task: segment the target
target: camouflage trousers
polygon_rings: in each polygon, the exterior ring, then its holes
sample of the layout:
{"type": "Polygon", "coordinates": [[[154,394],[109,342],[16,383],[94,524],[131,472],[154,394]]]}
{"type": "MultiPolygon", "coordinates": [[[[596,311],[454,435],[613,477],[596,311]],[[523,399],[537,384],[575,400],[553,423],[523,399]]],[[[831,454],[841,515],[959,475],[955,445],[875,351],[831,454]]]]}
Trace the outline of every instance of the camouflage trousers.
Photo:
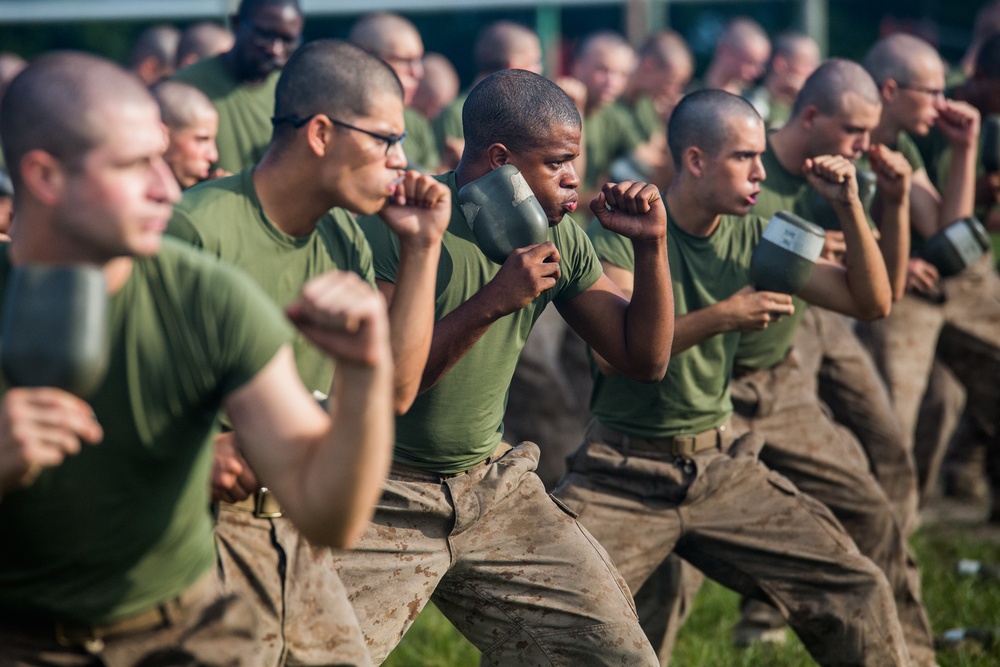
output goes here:
{"type": "MultiPolygon", "coordinates": [[[[906,433],[912,438],[916,430],[925,394],[937,388],[929,384],[935,359],[940,360],[963,385],[966,392],[963,432],[973,439],[987,444],[987,462],[993,488],[1000,489],[1000,387],[996,379],[1000,376],[1000,279],[993,267],[992,253],[962,273],[941,281],[942,304],[909,293],[895,304],[888,318],[866,325],[866,336],[888,385],[900,420],[906,433]]],[[[931,485],[937,479],[937,467],[942,457],[941,446],[947,443],[947,437],[931,437],[932,448],[923,443],[915,443],[923,478],[931,485]]]]}
{"type": "Polygon", "coordinates": [[[484,662],[497,665],[635,666],[656,665],[655,656],[639,625],[631,595],[605,551],[559,503],[547,495],[535,471],[539,454],[537,445],[526,441],[512,449],[503,444],[487,461],[460,475],[438,475],[394,464],[370,527],[352,551],[336,554],[336,566],[347,589],[375,662],[383,662],[429,600],[483,653],[484,662]]]}
{"type": "Polygon", "coordinates": [[[254,657],[257,629],[252,608],[237,597],[223,593],[216,571],[212,571],[177,598],[139,615],[104,627],[88,628],[6,619],[0,620],[0,667],[132,667],[142,665],[155,665],[159,667],[255,667],[259,664],[254,657]]]}
{"type": "MultiPolygon", "coordinates": [[[[818,663],[829,665],[906,665],[906,649],[891,592],[884,576],[872,562],[863,556],[828,509],[796,488],[788,479],[762,465],[753,455],[755,436],[740,439],[726,452],[730,438],[720,432],[718,447],[686,457],[671,456],[655,442],[620,434],[594,420],[583,445],[569,461],[569,472],[554,494],[579,513],[580,520],[608,550],[629,585],[638,589],[672,552],[722,584],[748,596],[775,603],[818,663]]],[[[680,568],[660,568],[659,575],[676,574],[680,568]]],[[[676,581],[674,592],[691,589],[676,581]]]]}
{"type": "Polygon", "coordinates": [[[860,443],[868,458],[872,472],[888,498],[897,522],[906,539],[916,529],[918,522],[918,488],[916,467],[907,436],[895,412],[889,392],[872,356],[855,332],[855,321],[832,311],[811,306],[805,314],[795,337],[793,346],[799,358],[802,373],[813,395],[818,394],[825,405],[829,407],[835,420],[850,430],[860,443]]]}
{"type": "Polygon", "coordinates": [[[226,589],[240,595],[257,610],[260,630],[252,664],[259,667],[298,666],[340,666],[364,667],[372,665],[358,623],[343,586],[333,567],[334,555],[330,549],[309,544],[287,518],[260,518],[242,507],[221,503],[219,507],[215,533],[220,571],[226,589]]]}

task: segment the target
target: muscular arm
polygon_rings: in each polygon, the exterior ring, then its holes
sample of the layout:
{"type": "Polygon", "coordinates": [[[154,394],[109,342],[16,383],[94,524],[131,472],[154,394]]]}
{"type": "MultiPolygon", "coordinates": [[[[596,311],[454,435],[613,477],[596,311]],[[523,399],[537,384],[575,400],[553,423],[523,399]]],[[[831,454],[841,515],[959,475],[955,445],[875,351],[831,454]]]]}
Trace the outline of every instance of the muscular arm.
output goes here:
{"type": "Polygon", "coordinates": [[[821,260],[814,269],[808,282],[799,295],[808,302],[864,320],[878,319],[888,314],[892,299],[892,290],[881,251],[868,224],[858,196],[854,167],[844,158],[837,156],[823,156],[806,161],[805,172],[812,186],[826,197],[836,211],[842,228],[847,249],[846,268],[821,260]]]}
{"type": "Polygon", "coordinates": [[[346,548],[361,534],[374,508],[390,463],[393,438],[392,380],[392,357],[388,339],[388,325],[381,299],[352,274],[345,289],[342,277],[326,275],[316,281],[339,281],[332,290],[308,293],[315,281],[306,287],[308,297],[290,309],[289,314],[306,336],[336,359],[337,367],[328,415],[324,413],[300,382],[289,346],[284,346],[254,378],[225,398],[224,404],[242,449],[261,481],[275,492],[285,510],[305,536],[316,543],[346,548]]]}
{"type": "Polygon", "coordinates": [[[607,184],[590,207],[604,227],[632,240],[636,275],[631,300],[625,298],[615,284],[605,275],[584,292],[567,302],[558,305],[561,314],[575,331],[602,357],[620,372],[639,382],[657,382],[664,376],[669,359],[674,331],[674,308],[666,244],[666,212],[656,186],[628,181],[618,184],[607,184]]]}

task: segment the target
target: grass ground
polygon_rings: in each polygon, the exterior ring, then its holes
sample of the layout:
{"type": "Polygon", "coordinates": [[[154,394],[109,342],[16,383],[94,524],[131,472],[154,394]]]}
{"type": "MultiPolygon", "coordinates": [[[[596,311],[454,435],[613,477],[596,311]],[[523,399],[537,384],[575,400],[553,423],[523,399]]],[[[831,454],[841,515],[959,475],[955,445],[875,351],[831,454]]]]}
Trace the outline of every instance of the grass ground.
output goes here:
{"type": "MultiPolygon", "coordinates": [[[[951,628],[1000,626],[1000,579],[987,580],[957,576],[955,569],[958,560],[965,557],[1000,564],[1000,528],[975,527],[980,516],[939,510],[914,537],[912,543],[921,564],[925,602],[936,636],[951,628]]],[[[741,652],[731,645],[731,628],[737,620],[738,596],[709,581],[700,591],[692,614],[679,637],[672,664],[681,667],[737,666],[750,667],[795,667],[814,664],[793,634],[783,646],[760,646],[741,652]]],[[[473,667],[479,664],[479,654],[432,605],[428,605],[404,640],[384,664],[388,667],[473,667]]],[[[989,645],[971,642],[939,649],[938,658],[941,667],[995,667],[1000,664],[1000,635],[989,645]]]]}

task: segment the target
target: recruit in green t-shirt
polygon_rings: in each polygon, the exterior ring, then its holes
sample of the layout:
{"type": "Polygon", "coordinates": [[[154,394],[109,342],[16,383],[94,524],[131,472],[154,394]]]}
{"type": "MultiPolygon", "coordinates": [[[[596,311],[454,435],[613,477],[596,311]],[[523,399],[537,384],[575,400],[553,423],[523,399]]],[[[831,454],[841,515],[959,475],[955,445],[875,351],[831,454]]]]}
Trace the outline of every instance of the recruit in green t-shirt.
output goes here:
{"type": "MultiPolygon", "coordinates": [[[[396,421],[395,460],[406,465],[442,473],[461,472],[486,459],[495,449],[502,437],[508,388],[521,350],[535,321],[549,302],[565,302],[579,295],[593,285],[602,275],[600,264],[586,235],[577,225],[564,221],[548,230],[548,238],[559,250],[562,275],[554,287],[544,292],[526,307],[494,322],[487,332],[437,384],[418,396],[410,410],[396,421]]],[[[450,224],[442,240],[442,252],[437,275],[435,319],[439,321],[466,301],[497,275],[501,267],[483,256],[459,207],[454,171],[435,177],[452,191],[452,214],[450,224]]],[[[358,220],[373,248],[376,278],[395,283],[399,261],[399,241],[390,230],[375,217],[358,220]]]]}
{"type": "Polygon", "coordinates": [[[219,155],[218,167],[233,173],[254,165],[262,158],[270,141],[272,130],[270,119],[273,115],[275,91],[281,70],[272,71],[261,83],[251,84],[238,82],[223,64],[222,55],[201,60],[181,70],[174,75],[174,79],[190,84],[202,91],[214,103],[219,115],[219,127],[216,141],[219,155]]]}
{"type": "Polygon", "coordinates": [[[621,98],[613,104],[620,108],[631,121],[637,135],[643,141],[647,141],[655,134],[665,134],[666,129],[665,124],[657,111],[652,96],[642,95],[632,102],[621,98]]]}
{"type": "MultiPolygon", "coordinates": [[[[660,438],[699,433],[724,423],[733,411],[728,388],[739,337],[738,331],[713,336],[700,343],[672,356],[664,380],[653,384],[639,383],[620,374],[605,376],[592,365],[595,380],[591,401],[591,412],[604,424],[623,433],[642,438],[660,438]]],[[[750,259],[767,222],[754,216],[722,216],[718,228],[708,237],[694,236],[681,229],[668,218],[668,253],[676,317],[703,309],[729,297],[750,283],[749,274],[750,259]]],[[[601,260],[634,273],[634,251],[630,240],[605,229],[595,220],[588,229],[596,251],[601,260]]]]}
{"type": "MultiPolygon", "coordinates": [[[[0,531],[8,538],[0,552],[0,616],[103,624],[137,613],[177,596],[215,566],[216,558],[209,507],[209,479],[212,461],[211,439],[222,399],[256,375],[291,336],[288,328],[269,299],[235,269],[171,239],[165,239],[156,257],[136,259],[129,280],[110,300],[110,365],[104,382],[88,401],[104,431],[103,441],[42,472],[29,488],[6,493],[0,506],[0,531]]],[[[10,267],[5,246],[0,246],[0,295],[2,299],[10,267]]]]}
{"type": "MultiPolygon", "coordinates": [[[[312,232],[302,237],[291,236],[274,225],[263,211],[253,184],[252,169],[246,169],[238,174],[200,184],[186,191],[168,224],[167,233],[182,239],[240,268],[251,276],[277,305],[283,308],[299,299],[302,286],[310,279],[334,269],[354,272],[374,286],[374,274],[370,247],[352,215],[345,210],[335,208],[321,218],[312,232]]],[[[293,347],[297,368],[305,386],[311,391],[329,393],[333,375],[333,360],[296,331],[293,347]]]]}
{"type": "Polygon", "coordinates": [[[441,111],[433,123],[433,129],[439,154],[445,154],[445,139],[459,139],[464,140],[464,129],[462,115],[464,104],[469,95],[469,91],[465,91],[450,104],[441,111]]]}

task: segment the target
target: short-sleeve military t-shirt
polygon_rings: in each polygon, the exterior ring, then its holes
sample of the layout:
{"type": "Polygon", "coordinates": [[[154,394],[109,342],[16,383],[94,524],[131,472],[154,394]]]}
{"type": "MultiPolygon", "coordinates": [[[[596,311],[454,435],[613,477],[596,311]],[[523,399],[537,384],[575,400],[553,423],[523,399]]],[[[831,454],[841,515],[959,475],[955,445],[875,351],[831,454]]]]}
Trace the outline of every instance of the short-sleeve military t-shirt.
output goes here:
{"type": "MultiPolygon", "coordinates": [[[[103,624],[134,614],[175,597],[213,567],[216,559],[209,508],[209,481],[212,459],[211,439],[222,399],[259,373],[291,335],[274,305],[252,282],[235,269],[169,238],[164,240],[158,256],[136,259],[126,284],[110,298],[110,360],[107,375],[95,394],[87,399],[104,431],[103,441],[42,472],[30,487],[6,493],[0,506],[0,530],[7,538],[0,552],[0,616],[103,624]]],[[[0,247],[0,300],[4,294],[10,266],[5,246],[0,247]]]]}
{"type": "MultiPolygon", "coordinates": [[[[502,418],[505,411],[509,386],[521,350],[534,323],[549,302],[565,302],[586,291],[602,276],[601,266],[586,235],[577,225],[564,221],[548,230],[548,238],[560,252],[562,276],[554,287],[544,292],[525,308],[496,320],[488,330],[436,385],[418,396],[410,410],[396,421],[395,461],[421,469],[445,473],[461,472],[486,459],[500,442],[503,432],[502,418]]],[[[451,221],[443,239],[436,286],[435,320],[439,321],[463,304],[496,276],[501,267],[486,258],[479,248],[459,206],[454,171],[435,177],[450,188],[453,202],[451,221]]],[[[395,283],[399,262],[399,241],[376,217],[359,219],[373,249],[376,278],[395,283]]]]}
{"type": "MultiPolygon", "coordinates": [[[[592,412],[602,423],[625,434],[643,438],[660,438],[699,433],[721,424],[733,413],[728,387],[739,337],[737,331],[713,336],[700,343],[672,356],[664,380],[652,384],[636,382],[623,375],[604,375],[594,368],[594,385],[591,402],[592,412]]],[[[722,216],[717,229],[708,237],[694,236],[681,229],[668,218],[668,253],[676,317],[703,309],[727,298],[750,283],[749,274],[750,259],[765,227],[765,220],[752,216],[722,216]]],[[[629,240],[604,228],[595,220],[588,230],[600,260],[634,272],[634,249],[629,240]]]]}
{"type": "Polygon", "coordinates": [[[617,100],[614,105],[619,107],[628,115],[638,135],[644,141],[648,141],[655,133],[664,134],[666,130],[665,124],[656,109],[654,100],[649,95],[644,95],[631,102],[621,99],[617,100]]]}
{"type": "MultiPolygon", "coordinates": [[[[335,208],[321,218],[312,232],[302,237],[290,236],[272,223],[263,210],[254,187],[252,170],[248,169],[232,176],[203,183],[187,190],[168,224],[167,233],[182,239],[242,269],[256,281],[278,306],[282,308],[298,300],[303,285],[312,278],[335,269],[355,272],[374,287],[374,274],[370,247],[352,215],[344,210],[335,208]]],[[[303,382],[310,391],[329,392],[333,374],[333,361],[300,333],[296,332],[293,347],[297,367],[303,382]]]]}
{"type": "MultiPolygon", "coordinates": [[[[768,141],[767,149],[762,157],[762,163],[768,176],[761,184],[761,191],[750,213],[768,220],[778,211],[789,211],[810,221],[815,220],[812,204],[813,190],[804,176],[793,174],[781,165],[768,141]]],[[[793,296],[794,313],[768,325],[766,330],[741,334],[736,360],[737,365],[750,369],[770,368],[784,360],[790,350],[795,333],[808,306],[806,302],[797,296],[793,296]]]]}
{"type": "Polygon", "coordinates": [[[219,127],[216,141],[219,155],[218,166],[226,171],[234,173],[257,163],[264,155],[272,134],[271,118],[273,114],[276,84],[280,76],[280,70],[274,71],[258,84],[242,83],[236,80],[223,63],[222,55],[201,60],[177,72],[173,78],[198,88],[211,100],[219,114],[219,127]]]}
{"type": "Polygon", "coordinates": [[[595,189],[601,185],[598,180],[607,176],[611,164],[619,157],[629,155],[643,140],[628,113],[623,107],[612,104],[588,115],[584,120],[584,139],[586,150],[586,169],[584,189],[595,189]]]}
{"type": "Polygon", "coordinates": [[[430,173],[438,167],[440,159],[432,128],[429,121],[420,112],[407,107],[404,111],[404,121],[406,130],[408,134],[403,146],[409,168],[418,170],[425,173],[430,173]]]}

